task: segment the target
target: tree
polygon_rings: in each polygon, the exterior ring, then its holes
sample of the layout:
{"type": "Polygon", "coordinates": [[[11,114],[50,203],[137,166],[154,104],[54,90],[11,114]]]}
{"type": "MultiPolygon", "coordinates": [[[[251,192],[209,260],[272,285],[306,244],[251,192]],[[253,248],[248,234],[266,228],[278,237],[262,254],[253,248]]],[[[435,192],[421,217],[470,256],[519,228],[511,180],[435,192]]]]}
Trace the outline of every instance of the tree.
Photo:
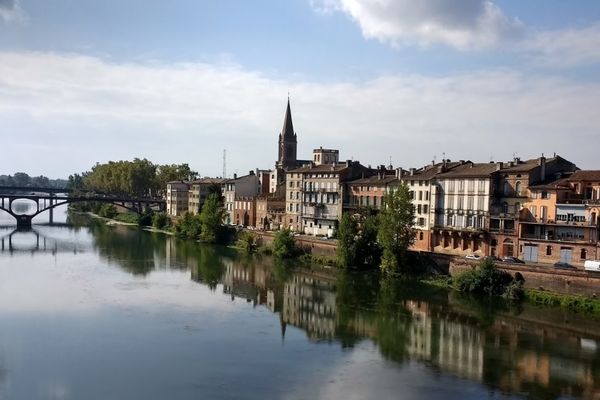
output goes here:
{"type": "Polygon", "coordinates": [[[162,229],[168,226],[169,224],[169,219],[166,213],[164,212],[158,212],[153,214],[152,221],[152,226],[157,229],[162,229]]]}
{"type": "Polygon", "coordinates": [[[226,211],[216,194],[210,194],[207,198],[203,206],[200,214],[201,230],[200,239],[205,242],[212,243],[222,242],[223,238],[224,231],[223,227],[223,222],[226,216],[226,211]]]}
{"type": "Polygon", "coordinates": [[[379,225],[377,216],[370,215],[361,215],[361,218],[359,222],[359,235],[356,242],[356,254],[357,266],[378,266],[381,258],[381,248],[378,242],[378,237],[379,225]]]}
{"type": "Polygon", "coordinates": [[[276,257],[281,258],[290,258],[298,254],[298,250],[296,246],[293,234],[289,229],[284,229],[277,232],[274,239],[273,244],[273,253],[276,257]]]}
{"type": "Polygon", "coordinates": [[[358,234],[358,224],[355,218],[348,213],[342,215],[339,227],[337,231],[337,238],[338,242],[336,254],[338,263],[341,267],[347,268],[355,265],[356,257],[356,241],[358,234]]]}
{"type": "Polygon", "coordinates": [[[197,178],[198,174],[197,172],[192,170],[187,163],[182,164],[167,164],[158,166],[156,178],[158,190],[166,190],[167,183],[171,181],[192,180],[197,178]]]}
{"type": "Polygon", "coordinates": [[[381,262],[381,267],[382,271],[392,274],[400,272],[400,266],[404,264],[408,247],[415,241],[414,220],[414,207],[411,200],[408,186],[402,182],[397,189],[391,191],[384,196],[382,208],[379,215],[379,230],[377,236],[379,242],[382,247],[383,251],[381,262]]]}

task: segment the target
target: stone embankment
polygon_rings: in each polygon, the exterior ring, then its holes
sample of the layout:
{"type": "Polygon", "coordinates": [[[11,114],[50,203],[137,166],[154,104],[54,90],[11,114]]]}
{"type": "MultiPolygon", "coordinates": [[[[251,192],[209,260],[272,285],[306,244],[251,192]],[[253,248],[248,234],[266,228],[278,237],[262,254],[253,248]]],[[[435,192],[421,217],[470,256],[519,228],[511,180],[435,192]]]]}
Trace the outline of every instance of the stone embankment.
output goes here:
{"type": "MultiPolygon", "coordinates": [[[[496,263],[497,267],[509,273],[514,277],[521,276],[524,280],[524,288],[529,289],[544,290],[562,294],[573,295],[582,295],[590,297],[596,297],[600,296],[600,273],[577,270],[563,270],[555,268],[551,265],[546,266],[526,264],[514,264],[496,263]]],[[[479,262],[455,258],[449,265],[449,274],[453,276],[458,273],[475,268],[479,262]]]]}

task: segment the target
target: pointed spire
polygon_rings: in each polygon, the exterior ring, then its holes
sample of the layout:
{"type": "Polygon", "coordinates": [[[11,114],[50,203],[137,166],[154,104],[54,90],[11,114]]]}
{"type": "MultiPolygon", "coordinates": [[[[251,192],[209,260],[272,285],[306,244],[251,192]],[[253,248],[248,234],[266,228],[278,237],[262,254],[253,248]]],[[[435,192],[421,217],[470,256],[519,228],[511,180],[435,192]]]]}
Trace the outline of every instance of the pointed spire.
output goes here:
{"type": "Polygon", "coordinates": [[[294,132],[291,113],[290,104],[289,94],[288,93],[288,97],[287,108],[285,114],[283,128],[281,133],[284,139],[293,139],[294,137],[294,132]]]}

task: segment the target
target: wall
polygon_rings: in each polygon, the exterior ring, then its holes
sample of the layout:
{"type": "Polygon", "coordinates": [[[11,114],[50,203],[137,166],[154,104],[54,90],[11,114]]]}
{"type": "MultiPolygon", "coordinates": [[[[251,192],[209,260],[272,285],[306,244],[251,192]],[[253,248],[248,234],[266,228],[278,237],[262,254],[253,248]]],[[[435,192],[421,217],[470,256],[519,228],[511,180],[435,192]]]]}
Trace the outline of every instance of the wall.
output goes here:
{"type": "MultiPolygon", "coordinates": [[[[524,287],[530,289],[546,290],[563,294],[593,296],[600,296],[600,273],[581,271],[568,271],[556,270],[551,267],[544,267],[528,265],[522,266],[516,266],[504,264],[497,264],[498,268],[507,272],[514,276],[519,272],[524,278],[524,287]]],[[[455,260],[450,262],[449,272],[452,277],[458,273],[472,269],[476,267],[479,262],[470,262],[466,260],[455,260]]]]}

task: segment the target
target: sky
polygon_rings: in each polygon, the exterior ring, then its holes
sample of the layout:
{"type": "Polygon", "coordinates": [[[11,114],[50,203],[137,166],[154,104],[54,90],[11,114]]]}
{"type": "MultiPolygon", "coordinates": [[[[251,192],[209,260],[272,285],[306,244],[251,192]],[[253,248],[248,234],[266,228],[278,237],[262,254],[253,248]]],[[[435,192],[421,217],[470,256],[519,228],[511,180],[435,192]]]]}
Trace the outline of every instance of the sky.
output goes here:
{"type": "Polygon", "coordinates": [[[309,159],[314,147],[339,148],[341,160],[356,159],[367,165],[392,164],[396,167],[419,167],[443,158],[481,162],[534,158],[556,153],[586,169],[600,169],[600,3],[596,0],[492,0],[263,0],[169,0],[0,0],[0,174],[21,172],[58,178],[90,169],[97,162],[145,157],[155,163],[187,163],[203,176],[222,176],[225,149],[228,176],[258,168],[272,168],[277,158],[277,137],[281,130],[288,94],[298,141],[298,158],[309,159]]]}

